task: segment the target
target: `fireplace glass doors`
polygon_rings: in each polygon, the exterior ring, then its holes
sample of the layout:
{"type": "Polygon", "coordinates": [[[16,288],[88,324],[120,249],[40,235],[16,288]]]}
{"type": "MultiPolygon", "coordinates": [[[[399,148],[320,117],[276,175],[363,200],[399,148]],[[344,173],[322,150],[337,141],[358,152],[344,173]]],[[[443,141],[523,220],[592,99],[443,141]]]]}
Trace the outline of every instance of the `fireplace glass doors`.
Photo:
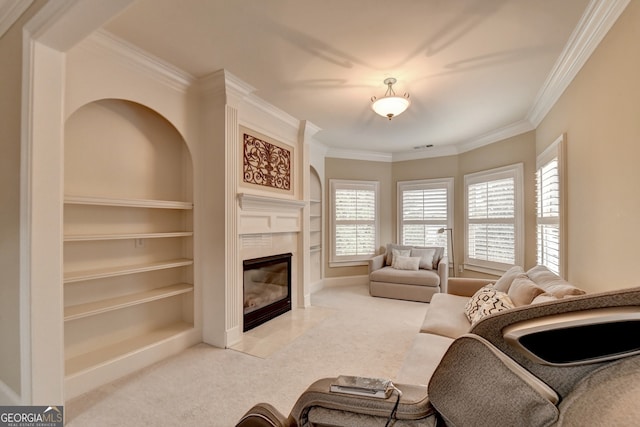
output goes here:
{"type": "Polygon", "coordinates": [[[245,332],[273,318],[291,310],[291,253],[277,255],[247,260],[243,260],[244,328],[245,332]]]}

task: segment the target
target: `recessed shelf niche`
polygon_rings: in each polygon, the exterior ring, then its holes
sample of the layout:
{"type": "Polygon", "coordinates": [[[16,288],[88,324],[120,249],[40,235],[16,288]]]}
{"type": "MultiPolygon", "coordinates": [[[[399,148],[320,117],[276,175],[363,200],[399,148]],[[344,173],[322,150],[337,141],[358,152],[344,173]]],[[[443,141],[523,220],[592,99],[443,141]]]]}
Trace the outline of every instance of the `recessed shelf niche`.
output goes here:
{"type": "Polygon", "coordinates": [[[193,216],[192,166],[190,154],[182,136],[170,123],[154,111],[133,102],[111,99],[92,102],[75,111],[65,124],[64,223],[64,264],[65,396],[70,398],[169,355],[191,344],[194,327],[193,216]]]}

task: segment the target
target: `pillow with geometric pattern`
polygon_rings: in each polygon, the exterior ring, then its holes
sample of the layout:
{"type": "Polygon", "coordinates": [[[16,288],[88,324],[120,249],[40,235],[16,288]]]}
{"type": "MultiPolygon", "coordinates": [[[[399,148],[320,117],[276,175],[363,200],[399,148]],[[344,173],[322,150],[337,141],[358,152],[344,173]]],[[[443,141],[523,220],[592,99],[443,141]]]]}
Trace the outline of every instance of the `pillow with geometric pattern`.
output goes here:
{"type": "Polygon", "coordinates": [[[482,304],[478,309],[475,314],[472,321],[472,326],[486,316],[516,307],[511,299],[508,294],[500,291],[496,291],[494,295],[485,300],[482,304]]]}
{"type": "Polygon", "coordinates": [[[480,307],[484,302],[489,300],[497,292],[492,284],[488,284],[476,291],[466,304],[464,310],[466,316],[469,321],[472,322],[475,315],[480,307]]]}

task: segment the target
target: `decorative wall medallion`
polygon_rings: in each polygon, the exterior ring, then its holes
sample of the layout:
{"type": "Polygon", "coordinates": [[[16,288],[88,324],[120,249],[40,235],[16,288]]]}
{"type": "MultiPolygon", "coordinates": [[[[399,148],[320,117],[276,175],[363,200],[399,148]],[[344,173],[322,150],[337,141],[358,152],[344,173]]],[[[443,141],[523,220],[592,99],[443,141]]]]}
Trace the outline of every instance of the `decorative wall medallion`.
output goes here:
{"type": "Polygon", "coordinates": [[[243,140],[243,181],[247,183],[270,187],[289,191],[291,188],[291,151],[244,133],[243,140]]]}

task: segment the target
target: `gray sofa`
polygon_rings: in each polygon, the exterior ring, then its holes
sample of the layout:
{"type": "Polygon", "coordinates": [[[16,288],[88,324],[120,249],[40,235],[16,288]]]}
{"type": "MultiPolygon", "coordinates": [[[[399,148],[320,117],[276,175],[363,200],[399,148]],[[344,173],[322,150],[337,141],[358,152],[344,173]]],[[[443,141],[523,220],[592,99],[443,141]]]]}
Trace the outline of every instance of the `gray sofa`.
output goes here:
{"type": "Polygon", "coordinates": [[[329,392],[333,378],[324,378],[314,383],[300,396],[287,418],[269,404],[259,404],[250,409],[237,425],[241,427],[372,426],[515,426],[640,425],[640,343],[640,287],[587,295],[540,266],[525,272],[509,271],[489,288],[483,279],[450,279],[449,294],[435,294],[424,321],[395,381],[396,390],[387,400],[329,392]],[[503,294],[512,295],[509,299],[515,306],[486,311],[486,304],[498,307],[503,294]],[[475,308],[484,316],[467,316],[475,308]]]}
{"type": "Polygon", "coordinates": [[[429,247],[388,244],[385,253],[375,256],[369,260],[369,291],[372,296],[416,301],[429,302],[434,294],[447,291],[448,271],[448,258],[443,256],[444,248],[440,247],[429,247]],[[397,264],[394,259],[396,251],[404,251],[403,255],[413,258],[422,258],[419,263],[397,264]]]}

